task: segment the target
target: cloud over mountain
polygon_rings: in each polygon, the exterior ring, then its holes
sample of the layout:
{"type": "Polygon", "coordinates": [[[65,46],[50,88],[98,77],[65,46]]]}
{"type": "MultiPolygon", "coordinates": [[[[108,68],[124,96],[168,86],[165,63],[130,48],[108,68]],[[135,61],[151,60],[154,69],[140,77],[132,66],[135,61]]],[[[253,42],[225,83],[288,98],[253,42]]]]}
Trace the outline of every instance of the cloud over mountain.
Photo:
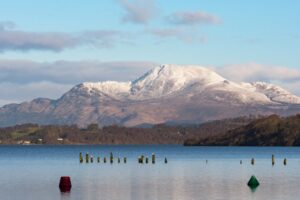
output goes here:
{"type": "MultiPolygon", "coordinates": [[[[64,92],[77,83],[89,81],[93,82],[110,80],[119,81],[126,81],[133,80],[158,63],[148,61],[140,62],[129,61],[101,62],[96,60],[82,61],[66,61],[62,60],[54,62],[38,62],[30,60],[6,60],[2,59],[0,62],[0,105],[8,103],[19,102],[32,99],[41,96],[51,98],[57,98],[64,92]],[[42,88],[48,88],[48,92],[42,88]]],[[[270,66],[254,63],[229,65],[214,68],[217,72],[226,78],[239,82],[249,82],[262,81],[272,83],[279,85],[296,94],[300,95],[300,70],[279,66],[270,66]]]]}
{"type": "Polygon", "coordinates": [[[222,21],[218,16],[200,11],[182,11],[178,12],[175,12],[165,18],[170,23],[176,25],[194,25],[213,24],[220,24],[222,21]]]}
{"type": "Polygon", "coordinates": [[[15,26],[13,22],[7,21],[9,22],[0,22],[0,52],[11,51],[23,51],[23,52],[32,50],[51,51],[57,52],[82,46],[89,45],[98,48],[109,48],[115,46],[117,42],[122,42],[128,35],[124,32],[112,30],[97,30],[87,31],[76,33],[52,32],[37,32],[17,30],[14,29],[15,26]]]}
{"type": "Polygon", "coordinates": [[[241,82],[245,82],[262,81],[278,84],[283,86],[289,90],[297,94],[300,94],[300,90],[298,86],[300,85],[300,70],[296,68],[289,68],[284,66],[266,65],[255,63],[248,63],[244,64],[240,64],[226,65],[222,67],[213,68],[225,77],[229,77],[233,80],[241,82]]]}
{"type": "Polygon", "coordinates": [[[176,28],[172,28],[152,29],[146,29],[144,32],[153,36],[159,40],[160,41],[162,41],[166,39],[176,39],[183,42],[188,44],[195,43],[203,43],[207,41],[207,37],[201,34],[196,30],[191,31],[187,31],[186,29],[179,28],[177,27],[176,28]]]}
{"type": "Polygon", "coordinates": [[[0,21],[0,31],[1,31],[14,28],[15,27],[15,23],[11,21],[0,21]]]}
{"type": "Polygon", "coordinates": [[[0,60],[0,104],[2,106],[1,101],[5,103],[12,103],[19,102],[42,96],[50,98],[56,98],[58,97],[72,86],[81,82],[90,81],[105,81],[110,80],[127,81],[135,78],[156,64],[152,62],[129,62],[131,61],[123,62],[119,61],[111,62],[89,61],[62,61],[64,60],[53,62],[37,62],[29,60],[0,60]]]}
{"type": "MultiPolygon", "coordinates": [[[[178,123],[186,122],[193,123],[198,123],[206,121],[247,115],[252,114],[270,114],[274,113],[282,115],[287,115],[294,114],[300,111],[300,97],[297,96],[276,85],[262,82],[248,83],[238,83],[225,78],[213,71],[207,68],[199,66],[161,65],[150,70],[135,80],[123,82],[112,81],[96,82],[86,82],[78,84],[58,98],[53,100],[42,98],[38,98],[31,101],[18,104],[6,105],[0,108],[0,126],[7,126],[22,123],[59,124],[76,124],[82,127],[92,123],[98,123],[102,125],[117,124],[129,126],[133,126],[141,124],[153,124],[169,122],[178,123]]],[[[51,88],[41,84],[44,89],[51,91],[51,88]]],[[[11,92],[8,90],[4,92],[11,92]]]]}
{"type": "Polygon", "coordinates": [[[118,0],[119,4],[121,5],[124,10],[124,14],[122,18],[123,23],[124,22],[129,22],[137,24],[147,24],[150,20],[154,18],[156,13],[158,9],[155,3],[155,0],[132,0],[134,1],[126,0],[118,0]]]}

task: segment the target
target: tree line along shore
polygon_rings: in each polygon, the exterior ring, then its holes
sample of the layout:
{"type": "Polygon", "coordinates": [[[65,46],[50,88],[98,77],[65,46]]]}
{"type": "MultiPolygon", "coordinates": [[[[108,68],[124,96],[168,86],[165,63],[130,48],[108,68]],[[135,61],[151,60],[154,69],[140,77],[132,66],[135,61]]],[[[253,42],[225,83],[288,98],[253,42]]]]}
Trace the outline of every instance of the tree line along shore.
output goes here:
{"type": "Polygon", "coordinates": [[[296,115],[287,117],[282,117],[275,115],[255,117],[251,116],[220,120],[194,125],[170,125],[162,124],[145,127],[123,127],[115,125],[103,127],[100,127],[96,124],[91,124],[85,128],[80,128],[75,125],[46,125],[28,124],[18,125],[10,127],[0,128],[0,144],[21,144],[25,145],[34,144],[111,144],[115,145],[122,144],[180,144],[188,146],[200,145],[203,146],[212,146],[216,145],[227,146],[296,146],[300,145],[300,115],[296,115]]]}

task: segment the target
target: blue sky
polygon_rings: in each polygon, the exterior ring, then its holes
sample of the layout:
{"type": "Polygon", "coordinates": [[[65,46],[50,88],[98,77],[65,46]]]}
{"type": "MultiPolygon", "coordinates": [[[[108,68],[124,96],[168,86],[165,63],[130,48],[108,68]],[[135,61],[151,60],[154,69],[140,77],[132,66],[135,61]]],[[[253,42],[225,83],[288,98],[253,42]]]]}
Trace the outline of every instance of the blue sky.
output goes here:
{"type": "Polygon", "coordinates": [[[266,0],[262,1],[216,0],[212,1],[190,0],[96,0],[66,0],[62,1],[58,0],[0,0],[0,95],[0,105],[11,102],[18,102],[41,96],[56,98],[73,85],[83,81],[122,80],[130,80],[157,64],[165,63],[186,64],[197,64],[214,68],[230,79],[238,81],[264,81],[276,83],[296,94],[300,94],[299,86],[300,80],[299,64],[300,28],[300,1],[294,0],[266,0]],[[63,75],[76,77],[65,82],[65,77],[59,75],[61,71],[70,72],[63,75]],[[246,73],[236,74],[240,69],[250,69],[246,73]],[[44,88],[48,88],[48,92],[44,92],[44,88]],[[78,71],[78,75],[73,72],[78,71]]]}

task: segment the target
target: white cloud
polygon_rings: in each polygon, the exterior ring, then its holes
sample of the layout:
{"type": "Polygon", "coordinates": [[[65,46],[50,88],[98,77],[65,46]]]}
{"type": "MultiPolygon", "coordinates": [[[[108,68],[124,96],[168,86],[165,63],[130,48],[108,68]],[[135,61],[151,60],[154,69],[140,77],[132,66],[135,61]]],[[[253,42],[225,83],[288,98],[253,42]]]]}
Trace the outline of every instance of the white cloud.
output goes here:
{"type": "Polygon", "coordinates": [[[7,83],[0,83],[0,105],[3,105],[13,103],[19,103],[25,101],[30,101],[35,98],[41,97],[46,98],[57,98],[61,96],[61,95],[72,87],[72,85],[55,83],[43,81],[44,82],[38,82],[25,84],[7,83]]]}
{"type": "Polygon", "coordinates": [[[118,42],[122,42],[127,40],[129,34],[120,31],[108,30],[98,30],[88,31],[82,32],[75,34],[60,32],[31,32],[16,30],[10,30],[15,25],[10,22],[0,22],[0,52],[11,51],[21,51],[40,50],[44,50],[58,52],[66,49],[75,48],[79,46],[88,45],[93,46],[97,48],[109,48],[114,46],[118,42]]]}
{"type": "Polygon", "coordinates": [[[11,21],[0,21],[0,31],[11,29],[13,29],[15,27],[15,23],[11,21]]]}
{"type": "Polygon", "coordinates": [[[146,24],[153,18],[154,18],[158,10],[155,4],[155,0],[136,0],[132,1],[128,0],[118,0],[118,1],[123,8],[125,12],[123,17],[122,20],[124,22],[129,22],[137,24],[146,24]]]}
{"type": "Polygon", "coordinates": [[[300,95],[300,80],[292,82],[281,82],[277,84],[280,84],[283,88],[287,88],[286,89],[294,94],[298,95],[299,97],[300,95]]]}
{"type": "Polygon", "coordinates": [[[156,65],[154,62],[110,62],[88,61],[72,61],[42,62],[36,62],[28,60],[0,60],[0,104],[27,101],[37,97],[58,98],[69,89],[78,83],[92,81],[92,82],[109,80],[124,81],[130,81],[142,75],[148,70],[156,65]]]}
{"type": "Polygon", "coordinates": [[[288,90],[300,96],[300,69],[290,68],[283,66],[264,65],[255,63],[249,63],[247,64],[239,64],[223,66],[223,67],[214,68],[216,71],[225,77],[230,80],[242,82],[250,82],[261,81],[273,83],[279,85],[288,90]]]}
{"type": "Polygon", "coordinates": [[[200,11],[184,11],[180,12],[176,12],[166,17],[166,20],[170,23],[176,25],[193,25],[212,24],[219,24],[222,22],[220,18],[212,14],[207,13],[200,11]]]}
{"type": "MultiPolygon", "coordinates": [[[[24,101],[28,101],[38,97],[44,97],[54,99],[59,97],[68,90],[75,85],[82,82],[92,81],[92,82],[109,80],[124,81],[130,81],[135,79],[158,64],[151,62],[111,62],[89,61],[68,61],[46,62],[36,62],[28,60],[0,60],[0,105],[11,103],[18,103],[24,101]]],[[[220,74],[230,80],[242,82],[264,81],[273,83],[282,87],[300,96],[300,70],[279,66],[271,66],[254,63],[248,64],[230,65],[213,68],[220,74]]]]}
{"type": "Polygon", "coordinates": [[[156,64],[152,62],[132,62],[128,61],[124,62],[111,62],[89,61],[62,61],[64,60],[53,62],[36,62],[29,60],[0,60],[0,82],[9,82],[22,84],[27,83],[45,81],[60,83],[74,84],[86,81],[100,81],[109,80],[126,81],[137,77],[156,64]]]}
{"type": "Polygon", "coordinates": [[[147,34],[149,34],[157,38],[158,39],[163,40],[167,39],[174,38],[185,43],[191,44],[192,43],[203,43],[207,41],[207,38],[201,34],[200,35],[199,31],[195,30],[176,28],[166,28],[158,29],[160,28],[157,28],[153,29],[148,29],[144,31],[147,34]]]}

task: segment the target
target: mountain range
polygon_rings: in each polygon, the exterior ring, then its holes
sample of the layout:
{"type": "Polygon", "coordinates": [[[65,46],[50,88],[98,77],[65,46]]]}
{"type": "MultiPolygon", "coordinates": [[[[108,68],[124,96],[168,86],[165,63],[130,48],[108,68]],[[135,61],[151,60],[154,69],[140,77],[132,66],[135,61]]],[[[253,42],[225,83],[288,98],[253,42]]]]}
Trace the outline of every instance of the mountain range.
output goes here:
{"type": "Polygon", "coordinates": [[[300,112],[300,97],[294,95],[278,86],[264,82],[240,83],[228,80],[210,69],[199,66],[162,65],[152,69],[134,81],[128,82],[104,81],[106,82],[87,82],[79,84],[75,86],[56,100],[44,98],[38,98],[28,102],[24,102],[20,104],[12,104],[6,105],[0,108],[0,126],[11,126],[17,124],[31,123],[44,124],[76,124],[80,127],[85,127],[90,124],[96,123],[102,126],[114,124],[129,126],[133,126],[153,124],[168,123],[180,124],[185,123],[201,123],[206,121],[250,115],[268,115],[272,114],[285,115],[292,115],[300,112]]]}

